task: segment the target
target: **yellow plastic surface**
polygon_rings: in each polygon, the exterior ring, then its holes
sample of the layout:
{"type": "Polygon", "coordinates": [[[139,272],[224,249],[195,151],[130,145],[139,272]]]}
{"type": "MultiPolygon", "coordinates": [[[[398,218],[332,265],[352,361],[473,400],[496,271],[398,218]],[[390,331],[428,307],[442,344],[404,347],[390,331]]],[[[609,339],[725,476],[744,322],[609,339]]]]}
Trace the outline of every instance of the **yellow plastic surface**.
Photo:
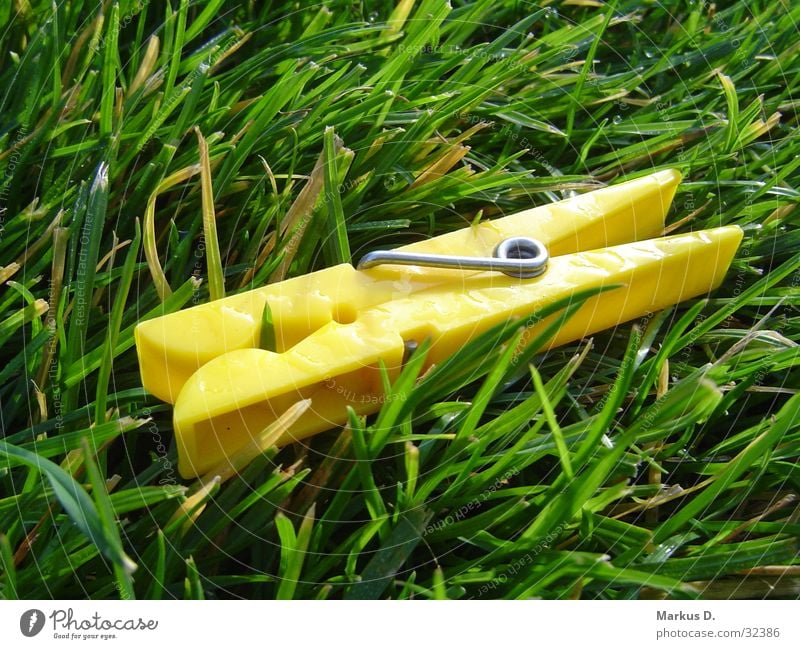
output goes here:
{"type": "MultiPolygon", "coordinates": [[[[669,170],[484,223],[400,248],[404,251],[488,257],[502,239],[524,235],[543,241],[551,256],[547,271],[536,279],[516,279],[497,273],[386,265],[363,272],[344,264],[141,323],[135,333],[144,388],[174,405],[174,424],[179,450],[179,471],[185,478],[203,474],[243,447],[299,399],[311,398],[311,406],[277,443],[285,444],[345,423],[347,405],[361,415],[378,411],[384,400],[379,363],[385,364],[391,379],[400,371],[407,341],[432,341],[426,364],[440,362],[470,340],[498,323],[528,314],[587,288],[621,285],[587,301],[546,346],[553,347],[713,290],[721,281],[742,238],[741,230],[734,226],[653,240],[663,232],[664,219],[681,178],[677,171],[669,170]],[[258,349],[261,316],[268,302],[275,326],[276,352],[258,349]]],[[[547,325],[546,321],[532,324],[530,335],[547,325]]]]}
{"type": "MultiPolygon", "coordinates": [[[[283,335],[296,344],[282,354],[253,348],[253,332],[243,325],[213,349],[234,349],[203,364],[184,384],[175,402],[174,425],[179,447],[179,472],[186,478],[204,473],[250,441],[297,400],[310,397],[312,405],[277,443],[285,444],[346,423],[346,405],[362,415],[378,411],[384,398],[377,363],[384,362],[393,378],[400,370],[406,341],[432,340],[428,366],[450,355],[462,345],[498,323],[525,315],[586,288],[616,285],[620,287],[589,299],[547,346],[557,346],[707,292],[719,286],[743,236],[736,225],[710,230],[552,257],[546,272],[538,278],[522,280],[495,273],[460,273],[448,282],[425,282],[400,295],[370,273],[360,273],[345,265],[284,283],[309,292],[280,291],[268,294],[275,318],[286,329],[285,316],[293,323],[283,335]],[[296,325],[303,335],[290,331],[296,325]]],[[[645,236],[658,231],[667,207],[647,191],[648,209],[643,211],[625,195],[615,194],[624,204],[617,210],[603,200],[585,201],[585,195],[571,201],[567,212],[561,212],[565,203],[527,213],[538,224],[495,236],[526,235],[541,237],[555,250],[580,248],[623,236],[638,236],[633,219],[641,223],[645,236]],[[615,223],[624,233],[600,227],[600,208],[620,217],[615,223]],[[588,223],[588,231],[571,226],[576,213],[588,223]],[[539,216],[549,226],[539,230],[539,216]]],[[[657,188],[656,195],[671,198],[679,177],[661,174],[633,186],[657,188]]],[[[467,235],[468,243],[480,235],[491,250],[495,231],[484,227],[480,234],[467,235]]],[[[219,302],[205,324],[217,328],[224,309],[219,302]]],[[[457,236],[449,235],[454,252],[464,253],[457,236]]],[[[249,318],[257,323],[260,312],[254,306],[249,318]]],[[[545,325],[544,321],[531,327],[532,334],[545,325]]],[[[428,274],[413,268],[410,273],[428,274]]],[[[199,319],[197,308],[191,319],[199,319]]],[[[138,331],[137,344],[144,340],[138,331]]]]}
{"type": "MultiPolygon", "coordinates": [[[[415,267],[386,266],[359,273],[347,263],[140,323],[134,332],[144,387],[162,400],[173,403],[186,382],[198,368],[226,352],[257,347],[260,336],[260,324],[265,302],[269,302],[276,330],[277,351],[283,352],[321,328],[332,323],[347,323],[369,307],[445,285],[448,293],[459,294],[476,275],[475,271],[443,270],[415,267]]],[[[511,236],[531,236],[547,244],[551,257],[649,238],[662,234],[664,220],[680,180],[679,171],[666,170],[549,205],[535,208],[402,247],[403,251],[490,257],[497,243],[511,236]]]]}

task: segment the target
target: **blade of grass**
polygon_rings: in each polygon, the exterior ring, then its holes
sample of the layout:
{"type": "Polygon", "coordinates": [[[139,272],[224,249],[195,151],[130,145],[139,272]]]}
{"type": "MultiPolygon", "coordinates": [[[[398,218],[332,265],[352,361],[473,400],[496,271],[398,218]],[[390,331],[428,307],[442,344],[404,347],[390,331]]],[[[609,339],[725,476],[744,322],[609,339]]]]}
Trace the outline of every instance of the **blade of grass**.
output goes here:
{"type": "Polygon", "coordinates": [[[724,469],[715,475],[712,483],[691,501],[654,530],[654,542],[660,542],[672,535],[693,518],[707,509],[718,499],[721,493],[728,489],[741,474],[750,469],[777,443],[793,428],[797,427],[800,422],[800,395],[794,395],[783,407],[769,428],[757,437],[733,459],[725,465],[724,469]]]}
{"type": "Polygon", "coordinates": [[[0,440],[0,454],[7,458],[16,460],[36,471],[41,471],[47,478],[58,501],[75,524],[100,552],[117,568],[129,575],[137,566],[124,554],[116,529],[113,525],[107,526],[91,499],[81,486],[63,469],[49,460],[40,457],[34,453],[12,445],[0,440]]]}
{"type": "Polygon", "coordinates": [[[135,234],[124,261],[118,292],[115,297],[109,322],[104,354],[99,370],[95,406],[95,423],[102,423],[106,421],[106,402],[108,391],[108,386],[112,368],[114,349],[117,343],[123,315],[133,277],[135,264],[138,257],[141,240],[141,229],[137,218],[135,225],[135,234]]]}
{"type": "Polygon", "coordinates": [[[325,127],[323,142],[325,201],[328,213],[328,237],[325,241],[325,247],[328,252],[328,264],[349,263],[351,258],[346,225],[341,199],[340,188],[341,184],[339,167],[343,167],[342,177],[346,172],[354,156],[353,152],[343,146],[340,139],[336,136],[333,127],[325,127]]]}
{"type": "Polygon", "coordinates": [[[279,584],[275,599],[282,600],[292,599],[296,591],[302,570],[313,529],[315,514],[315,505],[313,504],[302,519],[296,538],[290,521],[282,512],[276,515],[275,521],[281,540],[281,555],[279,575],[279,584]]]}
{"type": "MultiPolygon", "coordinates": [[[[93,182],[89,190],[88,202],[79,237],[77,232],[71,233],[74,240],[80,239],[81,245],[77,260],[74,289],[73,308],[70,315],[66,356],[66,365],[86,354],[85,344],[90,317],[90,300],[94,288],[96,269],[107,211],[109,186],[108,181],[109,169],[107,163],[101,163],[96,169],[93,182]]],[[[65,409],[70,410],[76,405],[77,393],[73,387],[64,392],[65,409]]]]}
{"type": "Polygon", "coordinates": [[[195,126],[195,131],[198,141],[200,156],[201,191],[202,199],[202,216],[209,285],[210,299],[213,301],[225,297],[224,278],[217,234],[212,182],[208,148],[206,141],[199,128],[195,126]]]}
{"type": "Polygon", "coordinates": [[[530,368],[534,386],[539,397],[541,405],[557,447],[560,462],[565,479],[570,480],[574,479],[574,472],[570,458],[570,454],[565,442],[561,428],[558,423],[556,416],[544,386],[541,376],[535,366],[531,365],[530,368]]]}
{"type": "Polygon", "coordinates": [[[113,119],[116,85],[118,46],[118,36],[120,24],[120,10],[119,3],[115,0],[111,6],[110,16],[107,24],[103,50],[104,55],[102,72],[103,88],[100,111],[100,132],[101,138],[106,139],[113,133],[113,119]]]}
{"type": "Polygon", "coordinates": [[[92,450],[87,439],[83,437],[81,446],[83,454],[83,462],[89,477],[99,522],[103,529],[104,537],[112,548],[114,556],[122,557],[122,563],[114,562],[114,570],[121,599],[128,600],[135,597],[131,575],[137,568],[136,564],[125,555],[112,505],[106,487],[106,483],[101,475],[97,464],[94,459],[92,450]]]}
{"type": "Polygon", "coordinates": [[[354,584],[347,590],[344,598],[348,600],[367,599],[377,599],[381,597],[411,553],[422,538],[423,531],[432,514],[425,507],[419,507],[410,511],[402,513],[399,517],[396,525],[389,536],[363,570],[360,581],[354,584]]]}

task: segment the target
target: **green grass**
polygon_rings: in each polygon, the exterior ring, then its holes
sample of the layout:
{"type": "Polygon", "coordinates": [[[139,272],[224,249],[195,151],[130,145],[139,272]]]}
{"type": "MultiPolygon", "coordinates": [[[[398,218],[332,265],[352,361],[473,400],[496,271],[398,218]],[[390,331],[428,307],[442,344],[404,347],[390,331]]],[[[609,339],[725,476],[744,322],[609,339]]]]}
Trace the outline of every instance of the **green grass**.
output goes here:
{"type": "Polygon", "coordinates": [[[797,597],[800,593],[798,490],[800,486],[800,270],[798,94],[800,87],[799,7],[789,2],[607,2],[563,3],[403,1],[392,14],[379,2],[329,2],[301,11],[294,2],[125,0],[103,2],[28,0],[0,5],[0,476],[0,594],[6,598],[490,598],[797,597]],[[668,221],[673,232],[737,223],[746,237],[723,286],[706,300],[696,300],[548,353],[514,359],[497,345],[521,335],[513,324],[491,332],[424,376],[419,376],[424,347],[409,361],[377,416],[316,437],[309,445],[267,450],[235,474],[201,484],[178,479],[170,408],[142,391],[132,329],[141,320],[411,241],[671,166],[685,174],[668,221]]]}

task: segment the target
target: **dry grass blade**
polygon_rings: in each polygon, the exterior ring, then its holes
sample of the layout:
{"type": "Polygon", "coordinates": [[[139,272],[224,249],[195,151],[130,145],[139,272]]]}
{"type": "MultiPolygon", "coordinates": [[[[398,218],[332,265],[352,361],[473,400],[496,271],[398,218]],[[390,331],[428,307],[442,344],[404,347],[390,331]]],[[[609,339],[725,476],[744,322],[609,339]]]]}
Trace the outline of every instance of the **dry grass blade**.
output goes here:
{"type": "Polygon", "coordinates": [[[149,198],[146,206],[144,218],[144,248],[146,261],[152,277],[157,294],[162,302],[172,294],[171,290],[158,257],[155,228],[155,208],[158,195],[179,184],[189,179],[200,172],[200,164],[195,164],[179,170],[163,180],[149,198]]]}
{"type": "Polygon", "coordinates": [[[438,159],[428,167],[417,177],[411,188],[415,188],[440,178],[445,175],[460,161],[469,153],[471,147],[462,145],[457,145],[450,148],[438,159]]]}
{"type": "Polygon", "coordinates": [[[312,219],[313,214],[324,187],[325,167],[325,157],[323,151],[319,156],[308,180],[288,211],[280,227],[281,238],[291,231],[290,237],[283,248],[284,256],[282,261],[270,277],[270,283],[284,280],[301,241],[312,219]]]}
{"type": "Polygon", "coordinates": [[[258,456],[276,444],[280,437],[285,434],[289,427],[297,421],[311,406],[311,399],[303,399],[290,406],[278,419],[253,438],[247,445],[232,455],[200,479],[200,484],[206,484],[214,480],[219,480],[223,483],[239,473],[258,456]]]}
{"type": "Polygon", "coordinates": [[[149,39],[146,51],[135,77],[128,88],[128,96],[133,95],[139,88],[143,86],[154,70],[157,64],[160,42],[158,37],[154,35],[149,39]]]}

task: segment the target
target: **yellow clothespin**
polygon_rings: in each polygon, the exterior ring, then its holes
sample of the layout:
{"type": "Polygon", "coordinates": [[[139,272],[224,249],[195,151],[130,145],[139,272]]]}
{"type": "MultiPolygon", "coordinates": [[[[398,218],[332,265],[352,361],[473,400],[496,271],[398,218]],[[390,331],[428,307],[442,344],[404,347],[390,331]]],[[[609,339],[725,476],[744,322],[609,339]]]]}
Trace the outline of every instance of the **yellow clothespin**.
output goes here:
{"type": "Polygon", "coordinates": [[[181,476],[190,477],[204,473],[243,447],[299,399],[311,399],[311,407],[278,439],[279,446],[345,424],[348,404],[362,416],[379,411],[383,393],[379,363],[383,362],[391,379],[399,373],[408,344],[431,339],[426,365],[437,363],[496,324],[526,315],[584,289],[619,286],[588,299],[547,345],[551,348],[711,291],[720,284],[743,237],[739,227],[729,226],[662,238],[664,220],[680,180],[679,171],[667,170],[381,253],[371,253],[363,259],[359,269],[343,264],[141,323],[134,332],[144,387],[160,398],[173,404],[181,476]],[[275,352],[257,348],[265,305],[271,309],[275,332],[275,352]]]}

